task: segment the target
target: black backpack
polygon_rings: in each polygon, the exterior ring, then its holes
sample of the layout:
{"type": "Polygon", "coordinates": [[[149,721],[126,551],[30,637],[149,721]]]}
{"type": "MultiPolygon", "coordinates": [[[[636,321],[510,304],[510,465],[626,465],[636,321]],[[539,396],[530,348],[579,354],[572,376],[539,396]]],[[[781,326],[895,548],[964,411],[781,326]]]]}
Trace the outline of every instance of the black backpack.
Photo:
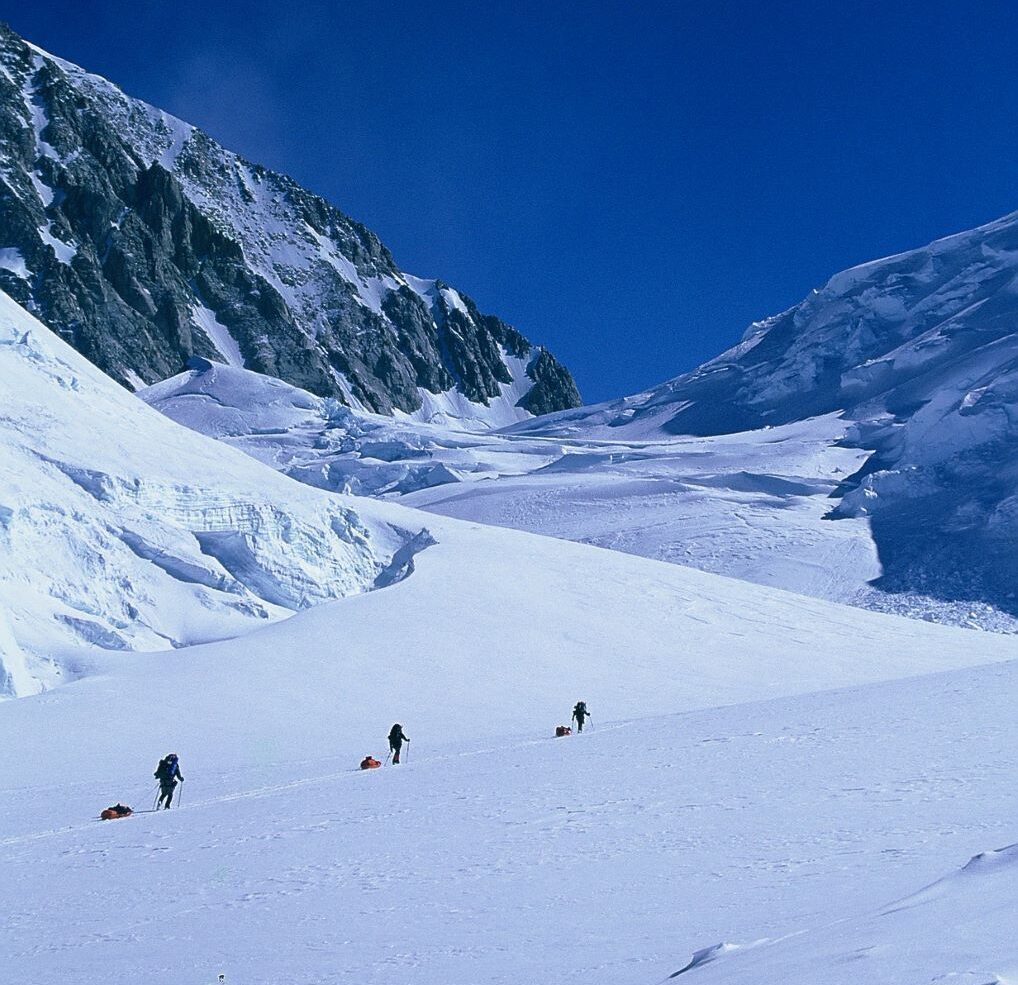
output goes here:
{"type": "Polygon", "coordinates": [[[581,701],[577,703],[574,709],[574,716],[578,717],[588,715],[585,703],[581,701]]]}
{"type": "Polygon", "coordinates": [[[168,759],[161,759],[153,776],[162,783],[168,782],[171,778],[171,768],[168,759]]]}

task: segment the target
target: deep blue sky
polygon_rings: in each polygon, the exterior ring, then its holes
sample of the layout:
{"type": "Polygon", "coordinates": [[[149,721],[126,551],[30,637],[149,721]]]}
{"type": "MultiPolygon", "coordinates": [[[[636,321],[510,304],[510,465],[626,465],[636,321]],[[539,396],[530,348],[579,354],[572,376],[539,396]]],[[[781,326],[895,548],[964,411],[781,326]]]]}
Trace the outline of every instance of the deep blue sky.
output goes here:
{"type": "Polygon", "coordinates": [[[128,91],[197,124],[246,157],[288,173],[379,233],[404,270],[449,281],[556,353],[572,368],[588,402],[635,391],[690,368],[736,341],[749,322],[791,305],[843,267],[905,249],[1018,209],[1018,5],[1001,3],[643,2],[348,2],[268,3],[117,0],[0,1],[0,17],[40,46],[112,79],[128,91]]]}

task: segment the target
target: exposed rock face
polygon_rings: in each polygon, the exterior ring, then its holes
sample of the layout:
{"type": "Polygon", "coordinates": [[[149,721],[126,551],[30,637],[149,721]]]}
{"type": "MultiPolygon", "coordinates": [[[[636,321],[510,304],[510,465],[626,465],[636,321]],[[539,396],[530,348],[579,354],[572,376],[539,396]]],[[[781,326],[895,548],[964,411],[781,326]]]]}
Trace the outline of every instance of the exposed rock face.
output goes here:
{"type": "Polygon", "coordinates": [[[560,409],[563,402],[569,407],[578,407],[581,403],[580,395],[570,374],[547,350],[541,349],[538,355],[528,367],[528,375],[535,380],[535,384],[522,400],[520,405],[537,416],[554,412],[560,409]]]}
{"type": "Polygon", "coordinates": [[[515,417],[576,406],[580,399],[570,375],[552,356],[496,317],[481,314],[470,300],[445,284],[404,274],[375,234],[286,177],[245,161],[197,129],[123,93],[109,82],[37,50],[0,24],[0,286],[115,379],[134,387],[174,375],[195,355],[277,376],[309,391],[378,412],[421,412],[427,394],[447,393],[479,406],[468,416],[483,423],[487,406],[514,397],[515,417]]]}

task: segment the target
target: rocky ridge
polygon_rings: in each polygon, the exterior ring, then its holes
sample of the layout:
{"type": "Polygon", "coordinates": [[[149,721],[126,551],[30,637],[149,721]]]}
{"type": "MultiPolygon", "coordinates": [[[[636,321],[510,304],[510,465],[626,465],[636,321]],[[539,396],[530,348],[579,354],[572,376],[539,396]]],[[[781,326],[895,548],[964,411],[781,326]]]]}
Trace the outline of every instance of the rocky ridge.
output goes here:
{"type": "Polygon", "coordinates": [[[248,368],[359,409],[465,419],[474,427],[501,426],[581,402],[571,375],[554,357],[495,316],[483,314],[467,296],[438,280],[421,279],[402,272],[376,235],[291,179],[242,159],[196,128],[125,94],[116,85],[34,47],[0,24],[0,287],[108,374],[134,389],[178,373],[192,355],[248,368]]]}

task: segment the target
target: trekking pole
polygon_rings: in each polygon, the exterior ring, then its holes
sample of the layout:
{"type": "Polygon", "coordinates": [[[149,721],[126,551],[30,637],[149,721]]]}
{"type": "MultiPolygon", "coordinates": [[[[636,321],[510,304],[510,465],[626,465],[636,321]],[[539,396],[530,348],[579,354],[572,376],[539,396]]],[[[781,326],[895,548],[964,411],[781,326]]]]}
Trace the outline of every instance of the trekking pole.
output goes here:
{"type": "Polygon", "coordinates": [[[404,761],[408,762],[410,741],[406,739],[406,760],[404,761]]]}
{"type": "Polygon", "coordinates": [[[392,754],[392,749],[391,746],[389,752],[386,757],[383,765],[387,765],[392,754]]]}
{"type": "Polygon", "coordinates": [[[181,780],[179,785],[178,802],[178,808],[181,806],[182,802],[183,784],[184,780],[181,780]]]}

